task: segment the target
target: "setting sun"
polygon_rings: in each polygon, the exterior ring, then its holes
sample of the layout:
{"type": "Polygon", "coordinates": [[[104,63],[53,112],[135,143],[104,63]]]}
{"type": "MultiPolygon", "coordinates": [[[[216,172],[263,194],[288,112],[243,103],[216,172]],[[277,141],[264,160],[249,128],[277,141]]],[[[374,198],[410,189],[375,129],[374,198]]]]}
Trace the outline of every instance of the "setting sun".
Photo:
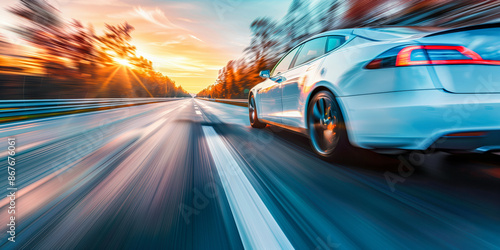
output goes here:
{"type": "Polygon", "coordinates": [[[114,61],[123,66],[130,67],[132,66],[128,60],[121,58],[114,58],[114,61]]]}

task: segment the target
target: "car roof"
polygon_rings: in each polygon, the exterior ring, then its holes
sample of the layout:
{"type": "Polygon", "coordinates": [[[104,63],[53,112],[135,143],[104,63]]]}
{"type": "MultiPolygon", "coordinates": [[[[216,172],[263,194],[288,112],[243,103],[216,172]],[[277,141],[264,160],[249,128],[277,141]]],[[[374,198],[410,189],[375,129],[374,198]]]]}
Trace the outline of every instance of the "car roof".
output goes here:
{"type": "Polygon", "coordinates": [[[324,32],[313,36],[307,39],[308,40],[309,40],[320,37],[324,36],[337,35],[351,35],[353,30],[354,29],[339,29],[337,30],[333,30],[324,32]]]}
{"type": "Polygon", "coordinates": [[[359,36],[373,40],[379,41],[399,39],[416,38],[444,30],[443,28],[434,27],[404,26],[383,26],[381,27],[373,27],[353,29],[353,35],[359,36]]]}
{"type": "Polygon", "coordinates": [[[331,35],[351,35],[351,34],[372,40],[377,41],[412,38],[420,37],[437,32],[444,30],[443,28],[431,27],[397,26],[382,26],[378,27],[368,27],[348,29],[343,29],[328,31],[314,36],[307,40],[313,39],[319,37],[331,35]]]}

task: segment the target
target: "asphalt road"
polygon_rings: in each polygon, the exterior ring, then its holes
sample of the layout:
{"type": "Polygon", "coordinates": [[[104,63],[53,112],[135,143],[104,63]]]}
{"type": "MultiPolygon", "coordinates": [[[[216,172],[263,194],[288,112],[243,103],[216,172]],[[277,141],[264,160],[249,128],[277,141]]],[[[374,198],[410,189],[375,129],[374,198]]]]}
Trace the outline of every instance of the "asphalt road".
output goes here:
{"type": "Polygon", "coordinates": [[[272,127],[259,130],[250,128],[246,108],[193,99],[181,100],[0,125],[0,136],[4,150],[0,151],[1,163],[0,190],[8,195],[7,138],[16,137],[16,159],[15,242],[8,242],[9,196],[0,200],[0,223],[4,227],[0,248],[77,249],[105,248],[230,249],[252,248],[341,249],[422,249],[431,248],[500,249],[500,159],[498,155],[453,156],[443,153],[423,154],[415,153],[407,157],[388,157],[360,150],[333,162],[326,162],[317,158],[309,148],[308,140],[298,135],[272,127]]]}

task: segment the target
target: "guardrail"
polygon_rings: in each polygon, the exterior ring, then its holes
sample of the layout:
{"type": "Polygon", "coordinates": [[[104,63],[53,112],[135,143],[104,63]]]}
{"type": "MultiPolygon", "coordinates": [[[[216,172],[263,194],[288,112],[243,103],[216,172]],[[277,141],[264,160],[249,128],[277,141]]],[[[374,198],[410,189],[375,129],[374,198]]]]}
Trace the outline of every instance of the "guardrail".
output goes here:
{"type": "Polygon", "coordinates": [[[210,101],[223,103],[235,105],[239,106],[248,107],[248,100],[246,99],[222,99],[210,98],[206,98],[196,97],[199,99],[210,101]]]}
{"type": "Polygon", "coordinates": [[[19,100],[0,100],[0,123],[5,122],[47,117],[59,115],[70,114],[94,111],[138,105],[152,103],[178,100],[182,98],[95,98],[93,99],[41,99],[19,100]]]}

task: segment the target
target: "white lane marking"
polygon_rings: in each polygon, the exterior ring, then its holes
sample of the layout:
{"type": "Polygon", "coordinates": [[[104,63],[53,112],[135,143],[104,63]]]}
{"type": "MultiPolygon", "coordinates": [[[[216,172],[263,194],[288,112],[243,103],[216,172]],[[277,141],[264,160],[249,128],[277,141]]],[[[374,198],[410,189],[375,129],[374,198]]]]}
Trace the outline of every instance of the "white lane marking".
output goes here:
{"type": "Polygon", "coordinates": [[[293,247],[259,196],[222,140],[211,126],[202,126],[205,137],[226,195],[241,238],[243,245],[245,249],[293,249],[293,247]]]}
{"type": "Polygon", "coordinates": [[[195,111],[197,115],[201,115],[202,113],[199,111],[197,110],[195,111]]]}

